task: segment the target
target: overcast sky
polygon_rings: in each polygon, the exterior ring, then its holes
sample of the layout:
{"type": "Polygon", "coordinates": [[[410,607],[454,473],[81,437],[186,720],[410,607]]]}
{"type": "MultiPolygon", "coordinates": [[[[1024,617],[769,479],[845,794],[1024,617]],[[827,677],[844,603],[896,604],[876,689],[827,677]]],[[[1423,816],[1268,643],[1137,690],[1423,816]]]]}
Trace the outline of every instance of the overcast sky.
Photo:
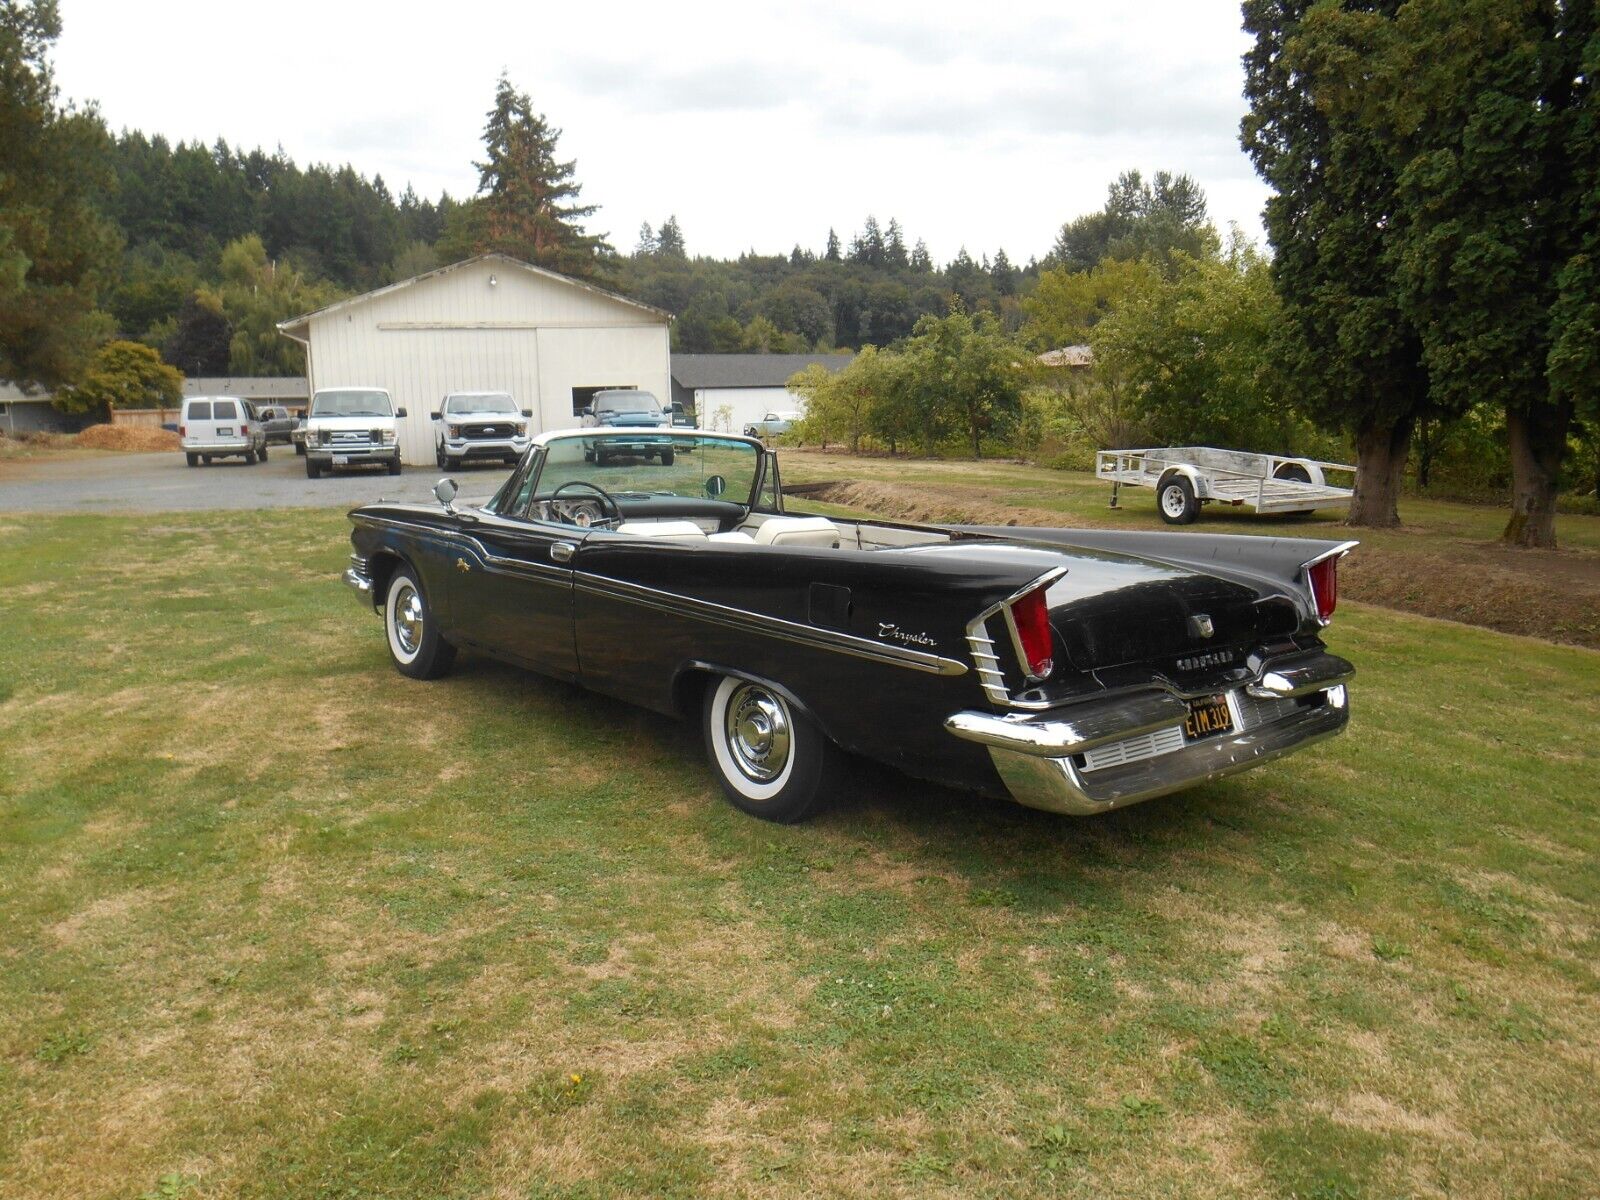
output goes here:
{"type": "Polygon", "coordinates": [[[705,3],[492,3],[487,0],[372,3],[288,0],[257,7],[150,0],[62,0],[64,30],[54,58],[64,95],[97,102],[111,127],[285,151],[298,162],[341,162],[430,196],[473,192],[483,119],[502,68],[563,133],[560,152],[576,161],[584,199],[601,206],[593,222],[623,252],[634,248],[640,223],[677,213],[691,253],[786,252],[796,241],[820,251],[830,225],[846,240],[869,213],[896,219],[942,263],[964,243],[975,258],[1003,246],[1016,263],[1047,252],[1062,221],[1102,205],[1108,181],[1127,167],[1190,173],[1203,185],[1219,228],[1234,220],[1257,239],[1265,191],[1237,144],[1245,47],[1237,0],[1124,0],[1119,4],[1029,2],[705,3]]]}

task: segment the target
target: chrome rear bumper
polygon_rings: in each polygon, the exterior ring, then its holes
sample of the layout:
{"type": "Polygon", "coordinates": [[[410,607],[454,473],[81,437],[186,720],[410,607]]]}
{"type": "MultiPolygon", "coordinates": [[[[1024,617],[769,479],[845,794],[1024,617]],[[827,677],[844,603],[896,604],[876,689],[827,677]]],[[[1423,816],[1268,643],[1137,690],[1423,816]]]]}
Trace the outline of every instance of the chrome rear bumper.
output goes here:
{"type": "Polygon", "coordinates": [[[1323,654],[1286,672],[1270,672],[1235,693],[1234,711],[1250,718],[1229,734],[1192,741],[1180,737],[1151,742],[1142,757],[1092,770],[1086,752],[1181,727],[1189,709],[1185,699],[1166,691],[1153,691],[1070,707],[1059,717],[962,712],[949,717],[944,725],[952,735],[986,746],[1004,784],[1018,803],[1059,813],[1090,815],[1141,802],[1263,763],[1341,732],[1350,719],[1346,684],[1355,672],[1348,662],[1323,654]],[[1179,748],[1160,751],[1157,747],[1178,741],[1179,748]]]}

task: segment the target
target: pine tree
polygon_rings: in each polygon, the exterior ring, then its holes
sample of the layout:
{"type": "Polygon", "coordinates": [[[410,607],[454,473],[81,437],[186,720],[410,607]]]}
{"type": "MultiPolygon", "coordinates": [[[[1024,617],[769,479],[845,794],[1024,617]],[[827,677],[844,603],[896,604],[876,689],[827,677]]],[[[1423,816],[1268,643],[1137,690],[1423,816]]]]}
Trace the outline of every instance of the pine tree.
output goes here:
{"type": "Polygon", "coordinates": [[[994,281],[996,292],[1003,296],[1015,294],[1017,283],[1016,272],[1003,248],[997,251],[990,268],[990,274],[994,281]]]}
{"type": "Polygon", "coordinates": [[[597,206],[575,203],[582,189],[574,178],[575,160],[559,161],[555,152],[561,131],[550,126],[543,114],[535,112],[528,94],[517,92],[505,75],[498,80],[494,107],[488,112],[484,135],[487,160],[478,164],[480,205],[476,223],[475,252],[495,251],[578,278],[591,278],[599,273],[601,256],[611,251],[603,236],[587,234],[582,223],[597,211],[597,206]]]}
{"type": "Polygon", "coordinates": [[[908,257],[901,227],[896,219],[891,219],[885,232],[884,243],[884,258],[888,266],[904,269],[908,264],[908,257]]]}
{"type": "Polygon", "coordinates": [[[641,224],[635,255],[640,256],[647,256],[655,254],[658,248],[657,236],[650,222],[646,221],[641,224]]]}
{"type": "Polygon", "coordinates": [[[686,245],[681,228],[674,214],[669,216],[660,226],[657,236],[657,253],[663,258],[686,258],[686,245]]]}
{"type": "Polygon", "coordinates": [[[840,242],[834,228],[829,229],[824,257],[826,261],[839,262],[842,258],[840,242]]]}
{"type": "Polygon", "coordinates": [[[931,273],[934,268],[930,253],[924,241],[919,237],[911,253],[909,264],[912,270],[921,273],[931,273]]]}

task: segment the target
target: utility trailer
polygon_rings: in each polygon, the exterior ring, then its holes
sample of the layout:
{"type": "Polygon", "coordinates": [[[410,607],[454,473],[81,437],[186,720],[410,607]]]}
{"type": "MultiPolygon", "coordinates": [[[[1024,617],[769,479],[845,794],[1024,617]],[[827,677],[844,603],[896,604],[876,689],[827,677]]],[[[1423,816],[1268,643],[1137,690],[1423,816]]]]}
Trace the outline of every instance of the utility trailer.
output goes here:
{"type": "Polygon", "coordinates": [[[1158,512],[1167,524],[1185,524],[1195,521],[1203,504],[1250,505],[1257,513],[1306,514],[1320,508],[1348,506],[1353,493],[1354,466],[1302,458],[1284,457],[1203,447],[1167,447],[1100,451],[1096,458],[1096,476],[1112,484],[1111,508],[1117,509],[1121,486],[1153,487],[1156,491],[1158,512]],[[1352,477],[1351,488],[1328,483],[1328,473],[1344,473],[1352,477]]]}

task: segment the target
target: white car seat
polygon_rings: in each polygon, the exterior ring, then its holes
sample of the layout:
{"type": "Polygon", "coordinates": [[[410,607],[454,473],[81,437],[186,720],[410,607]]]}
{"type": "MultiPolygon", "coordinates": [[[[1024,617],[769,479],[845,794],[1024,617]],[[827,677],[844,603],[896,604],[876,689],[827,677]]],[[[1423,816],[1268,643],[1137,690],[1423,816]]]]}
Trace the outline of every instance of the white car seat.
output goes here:
{"type": "Polygon", "coordinates": [[[840,545],[841,535],[837,526],[825,518],[772,516],[766,519],[756,529],[754,539],[757,544],[772,545],[810,546],[836,548],[840,545]]]}
{"type": "Polygon", "coordinates": [[[615,532],[629,535],[653,538],[676,538],[705,539],[706,535],[699,525],[690,520],[663,520],[659,521],[631,521],[622,523],[615,532]]]}
{"type": "Polygon", "coordinates": [[[721,532],[707,535],[707,541],[740,544],[754,544],[755,540],[751,535],[742,531],[737,530],[726,532],[721,532]]]}

